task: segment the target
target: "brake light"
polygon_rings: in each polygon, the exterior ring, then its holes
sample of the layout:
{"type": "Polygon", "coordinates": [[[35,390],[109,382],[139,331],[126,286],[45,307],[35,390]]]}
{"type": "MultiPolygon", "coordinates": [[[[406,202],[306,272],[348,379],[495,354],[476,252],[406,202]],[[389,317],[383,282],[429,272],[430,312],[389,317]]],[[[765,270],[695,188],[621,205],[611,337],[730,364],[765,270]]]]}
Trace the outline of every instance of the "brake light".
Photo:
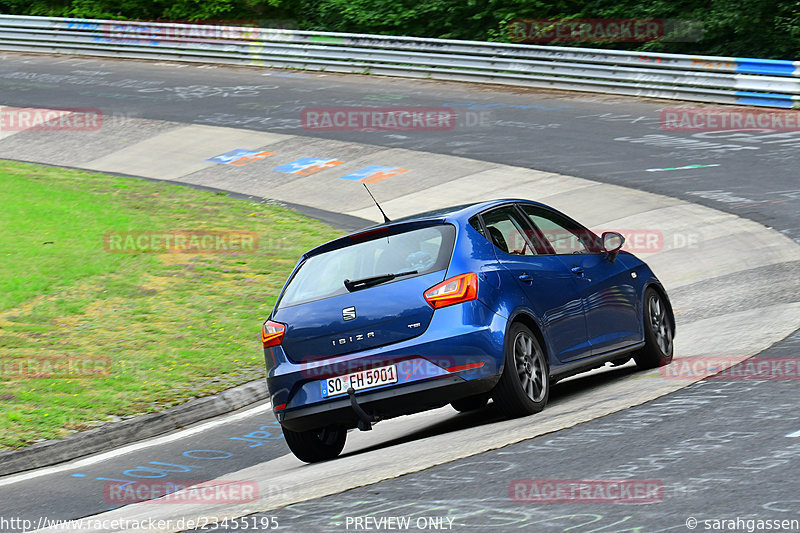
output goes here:
{"type": "Polygon", "coordinates": [[[268,347],[279,346],[282,342],[285,331],[285,325],[272,321],[268,321],[264,323],[262,330],[262,341],[264,348],[268,347]]]}
{"type": "Polygon", "coordinates": [[[450,278],[442,282],[427,290],[424,294],[426,301],[435,309],[468,301],[477,299],[478,291],[478,279],[476,273],[469,273],[450,278]]]}
{"type": "Polygon", "coordinates": [[[354,240],[361,240],[369,236],[387,232],[389,231],[389,227],[383,226],[371,229],[370,229],[354,234],[348,236],[349,239],[354,240]]]}

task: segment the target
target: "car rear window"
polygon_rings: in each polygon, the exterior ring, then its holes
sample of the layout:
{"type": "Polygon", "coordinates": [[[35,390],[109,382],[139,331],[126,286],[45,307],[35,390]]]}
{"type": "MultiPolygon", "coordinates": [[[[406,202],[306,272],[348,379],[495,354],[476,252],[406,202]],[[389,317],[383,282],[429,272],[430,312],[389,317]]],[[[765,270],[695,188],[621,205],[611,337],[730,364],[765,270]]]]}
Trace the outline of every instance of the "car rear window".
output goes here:
{"type": "Polygon", "coordinates": [[[456,229],[448,223],[379,237],[310,257],[300,267],[290,281],[278,305],[281,308],[339,295],[348,292],[343,280],[355,280],[387,274],[394,274],[416,270],[416,274],[397,278],[402,279],[425,274],[446,268],[453,250],[456,229]]]}

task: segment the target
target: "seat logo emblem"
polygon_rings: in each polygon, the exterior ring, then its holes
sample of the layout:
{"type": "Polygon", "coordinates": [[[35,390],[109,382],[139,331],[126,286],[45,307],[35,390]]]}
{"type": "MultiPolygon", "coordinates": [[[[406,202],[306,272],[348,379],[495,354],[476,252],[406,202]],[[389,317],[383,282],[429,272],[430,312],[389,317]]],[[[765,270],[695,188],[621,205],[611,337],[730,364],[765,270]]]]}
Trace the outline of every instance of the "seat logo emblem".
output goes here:
{"type": "Polygon", "coordinates": [[[349,308],[344,308],[342,311],[342,316],[345,321],[347,321],[352,320],[356,318],[356,311],[355,307],[347,307],[349,308]]]}

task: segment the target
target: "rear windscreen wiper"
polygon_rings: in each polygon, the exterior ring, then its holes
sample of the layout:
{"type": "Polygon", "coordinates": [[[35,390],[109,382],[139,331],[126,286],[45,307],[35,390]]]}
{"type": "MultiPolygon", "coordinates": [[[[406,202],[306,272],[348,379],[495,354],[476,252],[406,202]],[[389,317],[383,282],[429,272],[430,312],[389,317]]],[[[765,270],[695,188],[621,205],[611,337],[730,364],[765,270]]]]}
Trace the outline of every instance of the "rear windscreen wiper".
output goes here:
{"type": "Polygon", "coordinates": [[[417,274],[418,270],[415,270],[397,273],[392,273],[355,280],[351,280],[347,279],[343,282],[348,291],[351,292],[377,285],[390,281],[396,278],[408,275],[417,274]]]}

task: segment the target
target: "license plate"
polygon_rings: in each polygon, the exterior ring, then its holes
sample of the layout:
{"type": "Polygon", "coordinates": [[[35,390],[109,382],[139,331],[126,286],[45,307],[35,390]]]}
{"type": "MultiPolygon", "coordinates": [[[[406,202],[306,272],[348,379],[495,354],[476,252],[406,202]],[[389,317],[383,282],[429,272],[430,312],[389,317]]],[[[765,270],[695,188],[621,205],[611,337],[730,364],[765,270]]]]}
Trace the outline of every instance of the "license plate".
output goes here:
{"type": "Polygon", "coordinates": [[[398,380],[396,366],[392,365],[383,367],[356,372],[349,374],[321,380],[322,397],[329,397],[348,393],[346,392],[350,386],[355,390],[360,390],[372,388],[387,384],[396,383],[398,380]]]}

